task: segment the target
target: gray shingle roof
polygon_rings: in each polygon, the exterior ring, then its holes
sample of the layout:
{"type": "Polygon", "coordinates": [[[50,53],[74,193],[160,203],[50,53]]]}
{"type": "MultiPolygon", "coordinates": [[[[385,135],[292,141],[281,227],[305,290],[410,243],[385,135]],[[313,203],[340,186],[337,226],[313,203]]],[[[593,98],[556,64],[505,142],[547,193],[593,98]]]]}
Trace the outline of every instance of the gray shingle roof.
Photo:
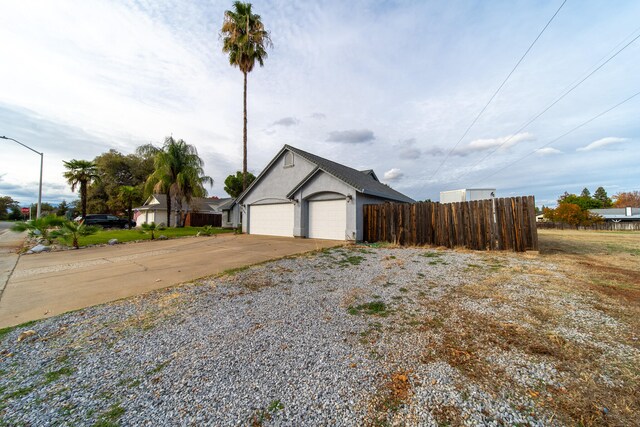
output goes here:
{"type": "Polygon", "coordinates": [[[388,186],[377,181],[371,174],[372,170],[360,171],[318,156],[285,144],[285,148],[315,164],[322,170],[352,186],[362,193],[403,202],[414,202],[414,200],[402,194],[388,186]]]}
{"type": "MultiPolygon", "coordinates": [[[[183,200],[183,209],[198,212],[209,212],[213,209],[218,208],[220,211],[222,206],[232,202],[232,198],[217,199],[211,198],[198,198],[196,197],[191,200],[190,206],[186,201],[183,200]]],[[[166,210],[167,206],[166,194],[153,194],[159,203],[151,205],[144,204],[144,205],[134,209],[143,210],[166,210]]],[[[176,209],[176,200],[172,197],[172,210],[176,209]]]]}

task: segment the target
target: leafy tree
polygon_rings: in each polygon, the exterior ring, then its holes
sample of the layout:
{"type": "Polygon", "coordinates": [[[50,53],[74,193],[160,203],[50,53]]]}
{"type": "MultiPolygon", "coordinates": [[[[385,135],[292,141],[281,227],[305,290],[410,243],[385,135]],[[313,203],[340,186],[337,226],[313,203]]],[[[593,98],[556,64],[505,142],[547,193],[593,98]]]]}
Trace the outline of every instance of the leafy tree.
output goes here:
{"type": "Polygon", "coordinates": [[[11,220],[23,220],[24,216],[22,212],[20,207],[17,205],[12,205],[10,209],[10,214],[9,212],[8,219],[11,220]]]}
{"type": "Polygon", "coordinates": [[[13,207],[17,207],[19,210],[19,202],[18,202],[14,200],[9,196],[0,196],[0,219],[7,219],[8,217],[8,212],[12,210],[13,207]]]}
{"type": "Polygon", "coordinates": [[[167,225],[171,225],[171,203],[172,197],[176,199],[177,209],[182,214],[182,203],[183,199],[189,202],[192,197],[203,197],[207,194],[204,184],[213,184],[213,178],[204,175],[204,163],[198,155],[196,148],[182,140],[175,141],[172,137],[167,137],[161,151],[157,152],[154,162],[155,171],[147,180],[145,188],[147,193],[156,192],[165,194],[167,201],[167,225]]]}
{"type": "Polygon", "coordinates": [[[79,237],[93,235],[99,231],[100,227],[91,225],[87,225],[82,222],[78,223],[74,221],[67,221],[63,222],[60,228],[51,232],[51,237],[59,239],[67,242],[71,241],[74,248],[79,249],[79,237]]]}
{"type": "MultiPolygon", "coordinates": [[[[98,156],[94,160],[100,177],[99,181],[94,183],[89,187],[88,210],[92,212],[107,212],[117,214],[127,209],[127,205],[120,196],[120,187],[125,186],[137,187],[141,198],[144,185],[148,177],[153,171],[153,157],[157,148],[150,144],[137,147],[135,154],[125,155],[113,149],[98,156]]],[[[137,199],[132,203],[141,203],[142,199],[137,199]]]]}
{"type": "Polygon", "coordinates": [[[66,179],[71,186],[72,192],[79,185],[80,189],[81,205],[81,213],[83,218],[86,217],[87,209],[87,185],[90,183],[99,179],[98,171],[96,165],[93,161],[71,159],[71,161],[62,161],[67,171],[63,173],[64,178],[66,179]]]}
{"type": "MultiPolygon", "coordinates": [[[[240,170],[234,175],[230,175],[225,179],[224,184],[225,184],[224,191],[228,193],[232,198],[237,198],[243,191],[243,174],[240,170]]],[[[247,171],[246,177],[247,187],[254,181],[256,177],[251,173],[247,171]]]]}
{"type": "Polygon", "coordinates": [[[223,24],[220,35],[223,39],[223,52],[228,54],[230,65],[239,68],[244,77],[243,108],[243,190],[248,187],[247,174],[247,76],[253,69],[257,61],[262,68],[267,55],[266,48],[272,46],[269,32],[265,30],[260,15],[252,14],[252,4],[235,1],[232,10],[225,11],[223,24]]]}
{"type": "Polygon", "coordinates": [[[558,205],[565,203],[578,205],[582,210],[598,209],[603,207],[602,202],[593,198],[589,196],[578,196],[574,194],[570,194],[565,192],[558,200],[558,205]]]}
{"type": "Polygon", "coordinates": [[[579,205],[572,203],[560,203],[555,209],[545,208],[544,211],[544,217],[555,222],[560,222],[576,226],[577,229],[580,226],[588,226],[603,221],[601,216],[592,214],[587,210],[582,209],[579,205]]]}
{"type": "Polygon", "coordinates": [[[31,237],[41,237],[51,244],[52,240],[51,231],[55,228],[60,226],[65,222],[65,218],[51,214],[51,215],[44,216],[25,222],[18,223],[11,227],[11,230],[19,232],[28,231],[31,237]]]}
{"type": "Polygon", "coordinates": [[[132,221],[133,213],[133,204],[141,199],[142,195],[140,191],[137,187],[129,186],[121,186],[119,191],[119,195],[121,202],[127,206],[128,221],[130,222],[132,221]]]}
{"type": "Polygon", "coordinates": [[[612,202],[607,193],[605,189],[601,186],[599,187],[598,187],[594,193],[593,198],[601,202],[603,207],[604,208],[608,208],[612,206],[612,202]]]}
{"type": "Polygon", "coordinates": [[[614,206],[619,208],[628,207],[640,207],[640,191],[632,191],[628,192],[621,192],[614,195],[613,198],[615,199],[614,206]]]}

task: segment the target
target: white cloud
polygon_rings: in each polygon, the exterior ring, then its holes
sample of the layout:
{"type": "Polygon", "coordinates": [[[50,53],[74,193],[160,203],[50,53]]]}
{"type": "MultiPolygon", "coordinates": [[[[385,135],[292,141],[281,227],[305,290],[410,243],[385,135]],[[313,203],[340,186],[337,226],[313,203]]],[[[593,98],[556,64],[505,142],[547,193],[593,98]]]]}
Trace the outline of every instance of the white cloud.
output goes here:
{"type": "Polygon", "coordinates": [[[551,155],[560,154],[563,152],[559,150],[551,147],[547,147],[536,150],[536,154],[543,156],[551,155]]]}
{"type": "Polygon", "coordinates": [[[392,168],[384,173],[383,179],[386,181],[397,181],[404,177],[404,173],[402,173],[400,169],[396,168],[392,168]]]}
{"type": "Polygon", "coordinates": [[[534,135],[528,132],[524,132],[513,135],[507,135],[507,136],[489,139],[478,139],[474,140],[466,146],[458,150],[456,150],[459,155],[464,155],[469,153],[487,151],[498,147],[502,150],[505,150],[517,144],[535,140],[534,135]]]}
{"type": "Polygon", "coordinates": [[[597,140],[591,143],[586,146],[578,148],[576,151],[590,151],[600,149],[612,148],[611,146],[615,145],[619,145],[619,144],[628,142],[630,138],[610,137],[606,137],[597,140]]]}

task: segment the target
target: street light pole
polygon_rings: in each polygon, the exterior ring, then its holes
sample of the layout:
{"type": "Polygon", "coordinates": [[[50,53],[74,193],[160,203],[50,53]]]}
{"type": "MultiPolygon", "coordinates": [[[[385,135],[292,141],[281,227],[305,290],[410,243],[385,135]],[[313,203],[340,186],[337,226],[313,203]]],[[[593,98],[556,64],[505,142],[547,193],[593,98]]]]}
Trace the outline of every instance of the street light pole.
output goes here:
{"type": "Polygon", "coordinates": [[[39,218],[41,215],[41,209],[42,187],[43,165],[43,153],[39,152],[17,140],[16,139],[4,136],[0,136],[0,139],[11,140],[28,149],[34,152],[39,155],[40,155],[41,159],[40,164],[40,172],[39,187],[38,200],[36,218],[39,218]]]}

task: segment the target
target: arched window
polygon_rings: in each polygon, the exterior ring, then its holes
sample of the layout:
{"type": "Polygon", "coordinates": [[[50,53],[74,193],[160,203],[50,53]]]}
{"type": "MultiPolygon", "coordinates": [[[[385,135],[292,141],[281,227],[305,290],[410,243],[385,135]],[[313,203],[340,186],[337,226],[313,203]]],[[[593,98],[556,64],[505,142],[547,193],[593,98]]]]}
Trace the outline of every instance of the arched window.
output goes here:
{"type": "Polygon", "coordinates": [[[294,165],[294,156],[292,152],[286,152],[284,158],[284,167],[293,167],[294,165]]]}

